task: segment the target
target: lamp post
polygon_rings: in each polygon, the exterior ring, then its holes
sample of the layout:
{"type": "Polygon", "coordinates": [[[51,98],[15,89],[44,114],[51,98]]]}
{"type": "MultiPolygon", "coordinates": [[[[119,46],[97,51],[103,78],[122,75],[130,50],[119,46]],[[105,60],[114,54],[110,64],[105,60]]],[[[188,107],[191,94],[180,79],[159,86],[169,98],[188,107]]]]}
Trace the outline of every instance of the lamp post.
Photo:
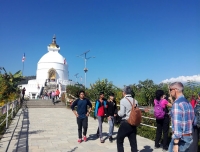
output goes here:
{"type": "Polygon", "coordinates": [[[85,90],[86,88],[86,74],[88,70],[86,66],[87,60],[89,60],[91,58],[96,58],[94,56],[92,57],[86,57],[87,54],[90,50],[87,51],[76,57],[80,57],[84,59],[85,66],[83,70],[84,70],[85,74],[85,90]]]}

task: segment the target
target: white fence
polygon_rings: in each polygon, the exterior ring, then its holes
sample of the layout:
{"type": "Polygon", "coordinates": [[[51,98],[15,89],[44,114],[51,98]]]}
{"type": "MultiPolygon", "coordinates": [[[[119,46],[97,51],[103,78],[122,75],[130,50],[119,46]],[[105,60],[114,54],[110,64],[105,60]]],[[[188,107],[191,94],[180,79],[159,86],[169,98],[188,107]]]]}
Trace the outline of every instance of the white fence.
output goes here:
{"type": "Polygon", "coordinates": [[[1,111],[0,112],[2,115],[1,114],[0,118],[4,116],[5,112],[6,114],[6,118],[2,120],[4,121],[0,122],[0,126],[4,124],[5,120],[6,122],[5,126],[6,124],[6,130],[8,127],[8,122],[10,115],[12,119],[14,116],[14,112],[16,115],[17,109],[20,105],[20,102],[18,100],[14,100],[16,101],[10,102],[1,107],[0,108],[1,111]],[[9,114],[10,109],[11,111],[9,114]]]}

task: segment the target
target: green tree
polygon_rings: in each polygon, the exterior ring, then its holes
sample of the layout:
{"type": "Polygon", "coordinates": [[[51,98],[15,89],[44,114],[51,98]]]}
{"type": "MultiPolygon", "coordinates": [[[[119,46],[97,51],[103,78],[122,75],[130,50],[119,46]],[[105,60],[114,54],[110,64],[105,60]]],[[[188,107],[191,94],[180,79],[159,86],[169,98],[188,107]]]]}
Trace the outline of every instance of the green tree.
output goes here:
{"type": "Polygon", "coordinates": [[[11,72],[7,73],[5,69],[3,67],[4,73],[5,74],[1,74],[0,72],[0,89],[1,87],[0,96],[0,103],[4,103],[14,100],[20,96],[20,92],[21,92],[18,86],[18,84],[23,78],[21,71],[19,71],[14,74],[10,73],[11,72]]]}
{"type": "Polygon", "coordinates": [[[94,84],[90,84],[90,89],[87,90],[88,96],[89,96],[91,101],[95,101],[98,97],[100,92],[104,92],[105,97],[106,99],[108,98],[110,93],[112,92],[116,95],[116,99],[119,100],[118,97],[119,99],[122,94],[119,93],[122,92],[118,87],[114,86],[112,82],[110,82],[106,79],[100,80],[101,79],[97,80],[94,84]]]}

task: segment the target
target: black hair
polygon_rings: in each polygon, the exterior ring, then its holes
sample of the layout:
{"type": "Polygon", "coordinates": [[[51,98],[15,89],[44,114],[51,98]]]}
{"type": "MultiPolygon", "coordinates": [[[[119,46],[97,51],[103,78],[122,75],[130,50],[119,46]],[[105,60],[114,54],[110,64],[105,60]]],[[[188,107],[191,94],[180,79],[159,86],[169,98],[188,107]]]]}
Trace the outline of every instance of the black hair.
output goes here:
{"type": "Polygon", "coordinates": [[[109,96],[114,96],[114,93],[110,93],[109,96]]]}
{"type": "Polygon", "coordinates": [[[84,93],[85,96],[85,91],[84,90],[80,90],[78,93],[79,96],[81,93],[84,93]]]}
{"type": "Polygon", "coordinates": [[[155,94],[156,94],[156,100],[160,101],[161,97],[164,95],[164,91],[162,90],[157,90],[155,94]]]}
{"type": "Polygon", "coordinates": [[[104,92],[100,92],[99,95],[104,95],[104,92]]]}

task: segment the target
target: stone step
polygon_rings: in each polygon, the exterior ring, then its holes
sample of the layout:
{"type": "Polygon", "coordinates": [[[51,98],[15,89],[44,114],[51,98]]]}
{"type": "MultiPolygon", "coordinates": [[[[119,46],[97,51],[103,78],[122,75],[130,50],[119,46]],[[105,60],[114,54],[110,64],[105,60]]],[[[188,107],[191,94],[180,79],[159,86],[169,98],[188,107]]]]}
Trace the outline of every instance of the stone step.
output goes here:
{"type": "Polygon", "coordinates": [[[55,100],[55,106],[52,101],[53,100],[31,100],[27,101],[27,107],[30,108],[66,108],[66,104],[62,102],[59,100],[55,100]]]}

